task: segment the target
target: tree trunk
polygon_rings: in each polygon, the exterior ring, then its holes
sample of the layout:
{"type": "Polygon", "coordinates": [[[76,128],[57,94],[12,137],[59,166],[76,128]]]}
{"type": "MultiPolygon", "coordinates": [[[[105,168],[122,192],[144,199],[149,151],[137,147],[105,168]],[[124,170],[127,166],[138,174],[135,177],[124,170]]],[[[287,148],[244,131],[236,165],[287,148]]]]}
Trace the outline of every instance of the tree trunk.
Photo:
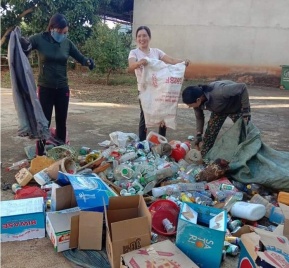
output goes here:
{"type": "MultiPolygon", "coordinates": [[[[14,26],[10,26],[5,32],[1,39],[1,48],[2,46],[5,42],[10,33],[15,27],[15,24],[14,26]]],[[[36,7],[32,7],[28,9],[21,13],[17,18],[17,20],[22,20],[20,19],[24,17],[28,14],[32,12],[33,12],[36,7]]]]}
{"type": "Polygon", "coordinates": [[[106,85],[108,85],[110,75],[113,69],[111,68],[108,72],[106,81],[106,85]]]}

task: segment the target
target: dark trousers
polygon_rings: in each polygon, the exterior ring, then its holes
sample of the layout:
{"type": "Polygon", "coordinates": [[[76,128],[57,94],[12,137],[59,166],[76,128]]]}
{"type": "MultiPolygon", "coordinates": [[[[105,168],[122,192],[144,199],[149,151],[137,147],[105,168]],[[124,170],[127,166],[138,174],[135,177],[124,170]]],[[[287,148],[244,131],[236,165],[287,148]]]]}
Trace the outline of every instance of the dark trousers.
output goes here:
{"type": "MultiPolygon", "coordinates": [[[[141,102],[139,99],[140,109],[140,113],[139,130],[139,137],[140,141],[142,141],[146,139],[147,133],[147,129],[146,127],[144,113],[142,107],[141,102]]],[[[166,135],[166,126],[160,126],[159,129],[159,134],[165,137],[166,135]]]]}
{"type": "MultiPolygon", "coordinates": [[[[39,86],[38,89],[38,97],[43,110],[44,114],[46,118],[49,122],[50,127],[52,116],[53,108],[54,106],[55,112],[56,136],[56,138],[59,142],[59,144],[64,144],[66,139],[66,124],[68,111],[69,99],[70,92],[68,86],[63,88],[47,88],[39,86]]],[[[36,153],[38,155],[43,155],[45,147],[46,140],[37,140],[36,153]]]]}

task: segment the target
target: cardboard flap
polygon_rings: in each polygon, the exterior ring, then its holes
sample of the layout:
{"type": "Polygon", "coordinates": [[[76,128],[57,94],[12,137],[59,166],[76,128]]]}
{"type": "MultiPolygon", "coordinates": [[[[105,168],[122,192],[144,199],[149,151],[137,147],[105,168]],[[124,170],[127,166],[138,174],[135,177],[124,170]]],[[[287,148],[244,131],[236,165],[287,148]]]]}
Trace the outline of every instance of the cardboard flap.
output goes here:
{"type": "Polygon", "coordinates": [[[111,210],[107,211],[107,217],[108,221],[110,224],[116,222],[124,220],[126,220],[138,217],[138,209],[136,208],[129,208],[129,209],[111,210]]]}
{"type": "Polygon", "coordinates": [[[67,185],[56,189],[56,211],[65,209],[73,207],[76,207],[77,205],[73,189],[71,185],[67,185]]]}
{"type": "Polygon", "coordinates": [[[79,215],[71,217],[71,226],[70,230],[71,230],[70,234],[70,238],[69,247],[72,248],[77,248],[78,246],[79,229],[79,215]]]}
{"type": "Polygon", "coordinates": [[[128,220],[121,221],[113,223],[111,223],[111,231],[112,241],[116,241],[124,239],[131,237],[135,237],[144,235],[148,234],[150,238],[151,233],[148,227],[148,218],[146,217],[138,217],[140,218],[136,218],[128,220]]]}
{"type": "Polygon", "coordinates": [[[103,213],[95,212],[89,212],[81,211],[79,217],[79,232],[78,247],[79,249],[94,250],[101,250],[102,248],[102,242],[103,220],[103,213]]]}
{"type": "Polygon", "coordinates": [[[108,209],[111,210],[124,209],[131,208],[135,208],[139,207],[140,200],[140,196],[138,195],[134,195],[136,196],[126,196],[110,197],[109,201],[109,205],[108,209]]]}
{"type": "Polygon", "coordinates": [[[107,234],[107,236],[108,234],[111,240],[110,227],[108,223],[108,217],[107,212],[108,212],[105,204],[105,200],[103,197],[104,211],[105,222],[107,234]]]}

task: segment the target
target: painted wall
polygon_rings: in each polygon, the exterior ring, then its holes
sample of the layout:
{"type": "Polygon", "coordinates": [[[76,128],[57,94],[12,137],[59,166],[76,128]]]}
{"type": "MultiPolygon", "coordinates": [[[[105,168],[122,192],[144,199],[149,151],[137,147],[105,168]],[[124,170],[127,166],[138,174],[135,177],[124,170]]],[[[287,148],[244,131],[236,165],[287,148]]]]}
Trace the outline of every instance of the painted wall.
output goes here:
{"type": "Polygon", "coordinates": [[[289,65],[289,0],[134,0],[134,13],[133,32],[135,37],[135,31],[139,25],[147,25],[152,31],[151,47],[158,47],[173,57],[182,58],[189,58],[195,67],[195,74],[199,65],[206,65],[213,66],[213,70],[225,68],[226,72],[255,73],[263,73],[279,75],[281,70],[280,65],[285,64],[289,65]]]}

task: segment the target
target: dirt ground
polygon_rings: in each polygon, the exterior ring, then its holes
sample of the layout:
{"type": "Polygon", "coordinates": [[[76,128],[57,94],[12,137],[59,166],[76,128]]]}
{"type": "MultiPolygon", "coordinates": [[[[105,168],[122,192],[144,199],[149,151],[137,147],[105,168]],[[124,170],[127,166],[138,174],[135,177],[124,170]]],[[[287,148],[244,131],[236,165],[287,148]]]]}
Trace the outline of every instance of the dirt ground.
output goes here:
{"type": "MultiPolygon", "coordinates": [[[[67,123],[71,145],[77,148],[85,146],[95,149],[101,149],[98,143],[109,139],[109,134],[114,131],[132,132],[137,133],[138,128],[139,110],[136,87],[116,86],[116,87],[85,83],[76,83],[79,77],[72,78],[72,91],[69,110],[69,117],[67,123]]],[[[289,137],[288,133],[289,125],[289,90],[280,90],[276,88],[258,87],[249,87],[252,113],[252,121],[261,131],[263,141],[276,150],[289,151],[289,137]]],[[[1,267],[8,268],[27,267],[32,268],[43,267],[75,267],[60,254],[55,253],[48,238],[17,242],[11,242],[1,243],[1,267]]],[[[17,117],[12,97],[11,89],[1,88],[1,174],[2,186],[6,183],[11,184],[15,182],[14,176],[16,172],[5,172],[4,168],[26,157],[23,148],[29,145],[34,145],[34,141],[23,138],[17,137],[17,117]]],[[[168,130],[167,139],[172,140],[176,139],[183,141],[187,139],[188,135],[194,135],[195,123],[193,111],[180,102],[177,117],[178,126],[176,130],[168,130]]],[[[237,267],[237,258],[228,257],[221,267],[237,267]]],[[[13,199],[13,192],[9,189],[5,191],[1,190],[1,200],[13,199]]],[[[222,129],[220,135],[233,124],[227,119],[222,129]]]]}

